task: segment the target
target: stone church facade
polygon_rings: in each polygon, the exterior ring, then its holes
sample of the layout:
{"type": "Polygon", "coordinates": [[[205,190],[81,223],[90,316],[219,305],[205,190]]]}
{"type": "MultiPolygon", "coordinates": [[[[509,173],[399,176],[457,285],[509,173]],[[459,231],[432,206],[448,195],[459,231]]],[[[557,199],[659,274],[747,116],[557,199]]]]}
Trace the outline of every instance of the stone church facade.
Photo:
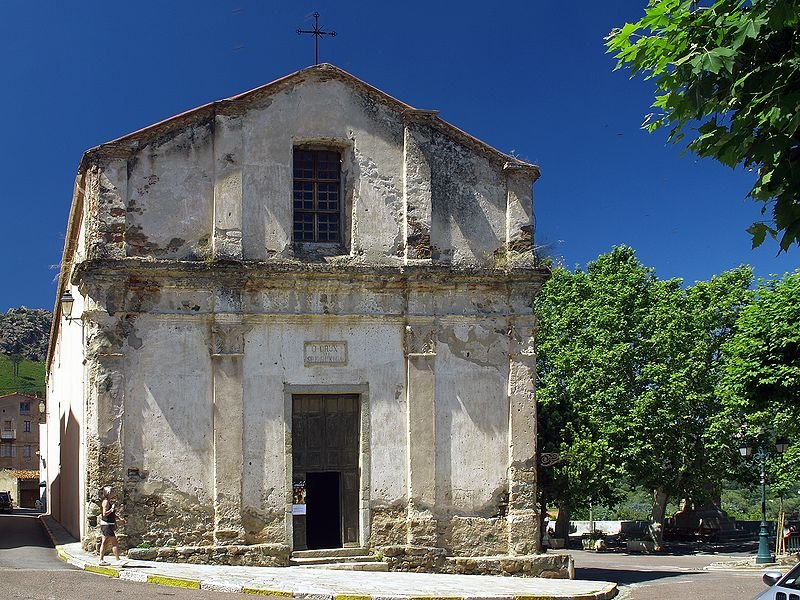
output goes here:
{"type": "Polygon", "coordinates": [[[540,551],[536,500],[536,426],[533,298],[549,273],[533,262],[532,187],[538,168],[501,153],[441,120],[435,112],[412,108],[331,65],[317,65],[241,95],[195,109],[86,152],[79,167],[58,291],[75,299],[69,316],[57,302],[48,363],[48,497],[53,514],[89,548],[97,545],[97,489],[108,484],[118,487],[128,520],[121,533],[128,548],[145,543],[169,558],[177,547],[185,558],[244,564],[286,564],[292,551],[308,548],[356,547],[387,550],[399,567],[414,556],[532,555],[540,551]]]}

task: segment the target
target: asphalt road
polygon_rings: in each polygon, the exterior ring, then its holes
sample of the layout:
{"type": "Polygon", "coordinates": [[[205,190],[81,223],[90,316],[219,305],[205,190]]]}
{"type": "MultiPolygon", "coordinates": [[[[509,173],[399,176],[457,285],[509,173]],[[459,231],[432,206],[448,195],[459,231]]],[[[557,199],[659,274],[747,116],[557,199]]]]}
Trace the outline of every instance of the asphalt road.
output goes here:
{"type": "Polygon", "coordinates": [[[712,563],[741,560],[753,556],[747,553],[715,554],[683,554],[631,555],[620,553],[601,553],[578,551],[570,551],[576,561],[576,579],[613,581],[619,584],[619,600],[749,600],[767,588],[762,581],[762,572],[703,570],[712,563]]]}
{"type": "MultiPolygon", "coordinates": [[[[59,559],[54,550],[37,517],[38,513],[23,509],[16,509],[11,513],[0,513],[0,569],[53,570],[51,571],[72,569],[59,559]]],[[[5,581],[5,571],[2,580],[5,581]]]]}
{"type": "Polygon", "coordinates": [[[206,590],[190,590],[143,583],[131,582],[94,574],[73,568],[60,560],[33,511],[17,509],[11,514],[5,513],[0,514],[0,599],[5,600],[87,600],[112,598],[116,600],[141,600],[149,598],[169,598],[179,600],[220,600],[253,599],[250,595],[215,592],[206,590]]]}

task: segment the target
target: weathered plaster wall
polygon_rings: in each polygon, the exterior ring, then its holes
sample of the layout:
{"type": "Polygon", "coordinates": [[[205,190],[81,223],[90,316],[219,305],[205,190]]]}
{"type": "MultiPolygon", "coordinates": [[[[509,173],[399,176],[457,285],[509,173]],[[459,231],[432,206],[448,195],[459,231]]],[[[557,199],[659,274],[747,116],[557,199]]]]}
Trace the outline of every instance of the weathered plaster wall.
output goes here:
{"type": "Polygon", "coordinates": [[[208,122],[191,127],[173,136],[153,142],[138,150],[134,158],[128,161],[125,193],[127,216],[125,226],[126,255],[193,260],[202,260],[210,255],[214,189],[213,128],[208,122]]]}
{"type": "MultiPolygon", "coordinates": [[[[49,495],[48,502],[49,510],[71,534],[79,538],[86,534],[86,514],[91,508],[86,492],[86,417],[84,409],[85,371],[84,367],[83,324],[80,319],[62,322],[53,352],[53,356],[48,375],[46,410],[47,431],[46,456],[49,495]]],[[[84,303],[77,287],[72,287],[71,291],[75,299],[73,318],[81,315],[84,303]]]]}
{"type": "Polygon", "coordinates": [[[277,255],[286,255],[291,244],[292,228],[292,151],[294,146],[305,144],[338,147],[342,154],[343,200],[345,204],[345,244],[353,254],[365,254],[374,259],[398,255],[401,244],[400,235],[402,216],[403,123],[399,115],[336,79],[318,82],[308,82],[277,94],[242,117],[244,184],[243,188],[244,254],[247,259],[262,260],[277,255]]]}
{"type": "Polygon", "coordinates": [[[494,260],[495,253],[505,246],[506,180],[502,165],[477,154],[456,141],[435,130],[421,147],[430,168],[432,218],[431,223],[431,240],[432,258],[437,261],[459,264],[491,264],[494,260]]]}
{"type": "Polygon", "coordinates": [[[392,452],[372,452],[362,459],[362,481],[370,484],[364,500],[379,507],[404,498],[404,440],[402,424],[404,415],[401,401],[403,386],[403,363],[401,329],[396,323],[364,320],[354,320],[323,316],[315,318],[272,319],[267,323],[253,323],[247,338],[244,366],[245,372],[245,440],[246,452],[244,482],[246,510],[252,513],[267,512],[273,517],[284,517],[287,506],[289,450],[282,445],[291,417],[287,396],[301,388],[307,393],[314,391],[369,389],[361,398],[368,415],[368,444],[374,447],[392,448],[392,452]],[[347,342],[348,363],[341,366],[304,366],[303,346],[305,340],[342,340],[347,342]]]}
{"type": "Polygon", "coordinates": [[[143,315],[137,318],[127,338],[125,381],[124,463],[128,501],[126,509],[131,518],[125,532],[154,545],[211,543],[213,533],[213,424],[208,331],[205,323],[191,318],[184,322],[157,319],[143,315]]]}
{"type": "Polygon", "coordinates": [[[443,475],[437,479],[437,498],[441,507],[452,511],[481,516],[494,516],[506,477],[506,464],[496,458],[507,452],[508,406],[504,392],[508,377],[507,353],[508,339],[504,330],[505,320],[487,320],[480,323],[466,321],[446,324],[440,330],[436,348],[436,391],[437,471],[443,475]]]}
{"type": "Polygon", "coordinates": [[[408,501],[408,443],[428,458],[434,485],[413,508],[429,512],[429,541],[456,553],[477,545],[485,554],[505,551],[503,508],[508,490],[507,463],[496,458],[508,455],[508,356],[511,345],[506,314],[528,301],[504,287],[465,286],[449,294],[436,293],[429,283],[412,291],[395,281],[302,278],[266,289],[258,285],[229,285],[214,289],[208,277],[158,280],[144,275],[129,279],[127,292],[108,282],[98,288],[93,308],[103,315],[113,305],[114,317],[103,319],[109,342],[124,355],[124,481],[131,518],[127,532],[133,542],[146,541],[152,544],[204,545],[212,543],[215,476],[215,448],[213,322],[234,313],[243,335],[241,377],[242,401],[241,417],[233,417],[241,429],[241,499],[236,502],[243,543],[286,543],[291,432],[288,397],[297,392],[361,390],[367,418],[362,436],[362,542],[381,546],[404,543],[408,501]],[[432,351],[432,396],[421,400],[430,403],[433,435],[427,448],[409,427],[406,364],[413,345],[432,351]],[[304,341],[339,340],[348,343],[347,365],[305,366],[304,341]],[[423,338],[410,342],[406,328],[409,310],[424,312],[423,338]]]}

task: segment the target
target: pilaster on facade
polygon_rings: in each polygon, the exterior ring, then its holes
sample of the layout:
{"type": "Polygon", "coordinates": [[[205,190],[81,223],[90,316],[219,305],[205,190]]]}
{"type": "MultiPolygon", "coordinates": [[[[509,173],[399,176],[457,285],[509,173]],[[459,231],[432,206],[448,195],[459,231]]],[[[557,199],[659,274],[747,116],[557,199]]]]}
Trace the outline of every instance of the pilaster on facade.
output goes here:
{"type": "Polygon", "coordinates": [[[242,520],[242,494],[244,406],[243,362],[246,334],[249,329],[240,319],[220,316],[213,322],[211,332],[211,346],[213,393],[214,516],[214,542],[221,545],[245,543],[245,530],[242,520]]]}
{"type": "Polygon", "coordinates": [[[217,260],[241,260],[243,256],[243,191],[242,123],[240,117],[229,117],[219,114],[215,116],[214,139],[214,200],[213,215],[214,223],[212,248],[213,258],[217,260]]]}
{"type": "Polygon", "coordinates": [[[408,484],[407,531],[407,543],[412,546],[436,546],[436,520],[433,514],[433,509],[436,503],[436,433],[435,429],[436,415],[436,383],[435,368],[437,331],[433,320],[416,321],[405,327],[405,336],[407,371],[407,445],[408,465],[407,480],[408,484]]]}
{"type": "Polygon", "coordinates": [[[109,485],[120,495],[125,487],[124,464],[124,429],[123,425],[125,388],[124,353],[118,331],[118,319],[85,316],[87,344],[92,350],[87,353],[86,366],[87,400],[85,405],[86,473],[86,487],[83,491],[86,500],[84,548],[93,550],[99,537],[96,525],[100,512],[101,489],[109,485]]]}
{"type": "Polygon", "coordinates": [[[512,555],[525,555],[540,552],[539,522],[537,506],[536,427],[537,412],[535,392],[536,358],[534,339],[535,321],[532,317],[509,320],[509,424],[508,428],[509,442],[508,472],[509,498],[507,518],[508,524],[508,553],[512,555]]]}
{"type": "Polygon", "coordinates": [[[404,112],[403,180],[404,206],[404,219],[403,224],[405,247],[404,262],[429,262],[432,257],[431,238],[432,216],[432,200],[431,167],[426,152],[426,147],[430,144],[431,124],[439,111],[410,109],[404,112]]]}

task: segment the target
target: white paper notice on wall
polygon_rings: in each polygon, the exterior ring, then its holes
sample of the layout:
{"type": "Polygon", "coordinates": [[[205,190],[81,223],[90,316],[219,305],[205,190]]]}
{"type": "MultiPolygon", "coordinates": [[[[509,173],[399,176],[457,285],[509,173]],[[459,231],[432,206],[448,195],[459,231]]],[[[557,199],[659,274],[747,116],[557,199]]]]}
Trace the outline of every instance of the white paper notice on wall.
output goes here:
{"type": "Polygon", "coordinates": [[[306,505],[304,504],[293,504],[292,507],[292,515],[305,515],[307,514],[306,509],[306,505]]]}
{"type": "Polygon", "coordinates": [[[308,341],[304,343],[304,364],[308,366],[318,365],[323,366],[347,365],[347,342],[343,341],[308,341]]]}

